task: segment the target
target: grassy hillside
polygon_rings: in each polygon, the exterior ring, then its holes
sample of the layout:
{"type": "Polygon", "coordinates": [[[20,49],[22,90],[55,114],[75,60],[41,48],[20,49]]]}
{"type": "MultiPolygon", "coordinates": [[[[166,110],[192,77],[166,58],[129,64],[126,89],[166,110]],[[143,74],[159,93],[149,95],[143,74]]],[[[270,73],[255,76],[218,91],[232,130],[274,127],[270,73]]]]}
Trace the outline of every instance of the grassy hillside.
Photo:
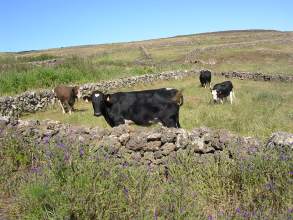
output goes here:
{"type": "Polygon", "coordinates": [[[126,43],[107,44],[99,45],[89,45],[74,47],[60,48],[37,51],[31,51],[15,53],[0,53],[0,94],[14,94],[32,88],[37,88],[52,87],[61,83],[79,83],[126,76],[137,75],[145,73],[153,73],[168,70],[172,70],[202,68],[208,68],[215,71],[257,71],[269,73],[276,73],[293,74],[293,32],[286,32],[254,30],[252,31],[236,31],[220,32],[172,37],[168,38],[126,43]],[[33,62],[46,60],[47,59],[53,59],[60,60],[59,64],[48,67],[48,65],[37,65],[33,62]]]}
{"type": "MultiPolygon", "coordinates": [[[[218,128],[225,128],[231,131],[245,135],[266,138],[273,132],[281,130],[291,132],[293,131],[293,92],[291,84],[282,83],[258,82],[250,81],[232,80],[235,88],[236,98],[235,104],[231,105],[228,103],[221,105],[215,105],[210,103],[211,97],[209,90],[199,87],[199,79],[189,78],[179,81],[172,81],[158,82],[151,85],[140,86],[133,88],[138,90],[152,88],[169,87],[180,88],[184,89],[184,104],[180,110],[180,122],[182,127],[190,129],[195,127],[204,126],[218,128]]],[[[50,119],[75,124],[81,124],[89,126],[109,127],[102,116],[98,118],[93,116],[92,104],[81,101],[76,104],[78,111],[70,115],[63,115],[59,105],[54,106],[50,110],[33,114],[25,115],[23,119],[50,119]]],[[[225,80],[217,77],[213,79],[214,83],[225,80]]],[[[134,90],[129,88],[123,90],[134,90]]]]}

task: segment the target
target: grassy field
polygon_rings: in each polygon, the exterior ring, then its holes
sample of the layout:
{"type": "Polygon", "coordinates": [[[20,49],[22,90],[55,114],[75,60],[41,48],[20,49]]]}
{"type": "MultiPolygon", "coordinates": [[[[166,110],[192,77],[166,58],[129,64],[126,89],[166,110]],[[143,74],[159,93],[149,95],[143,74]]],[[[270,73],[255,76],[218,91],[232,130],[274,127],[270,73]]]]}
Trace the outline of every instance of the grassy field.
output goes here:
{"type": "Polygon", "coordinates": [[[59,48],[39,51],[34,51],[15,53],[0,53],[0,95],[13,94],[32,89],[52,87],[58,84],[79,83],[89,82],[106,79],[137,75],[147,73],[155,73],[167,70],[175,70],[208,68],[214,71],[257,71],[267,73],[272,73],[293,74],[293,32],[265,31],[257,30],[259,31],[237,31],[212,33],[180,36],[168,38],[126,43],[122,43],[98,45],[88,45],[76,47],[59,48]],[[37,66],[28,64],[28,62],[41,60],[52,59],[52,58],[65,60],[61,64],[54,67],[37,66]],[[200,49],[200,53],[193,54],[193,50],[200,49]],[[146,58],[145,50],[149,56],[146,58]]]}
{"type": "MultiPolygon", "coordinates": [[[[132,90],[140,90],[152,88],[168,87],[172,87],[180,89],[184,89],[184,104],[180,110],[180,123],[183,128],[191,129],[195,127],[204,126],[218,128],[225,128],[236,133],[252,136],[257,136],[263,138],[268,137],[272,132],[281,130],[291,132],[293,131],[293,90],[291,84],[283,83],[260,82],[252,81],[232,80],[235,88],[236,100],[232,106],[228,103],[215,105],[211,103],[211,95],[208,89],[200,88],[198,79],[190,78],[178,81],[171,81],[157,82],[151,85],[143,85],[130,89],[123,89],[123,91],[132,90]]],[[[33,114],[24,115],[22,119],[50,119],[68,123],[92,126],[108,127],[103,117],[94,117],[91,103],[79,101],[75,107],[79,110],[70,115],[63,115],[61,111],[60,106],[56,105],[44,112],[40,112],[33,114]]],[[[223,78],[214,77],[214,83],[225,80],[223,78]]]]}

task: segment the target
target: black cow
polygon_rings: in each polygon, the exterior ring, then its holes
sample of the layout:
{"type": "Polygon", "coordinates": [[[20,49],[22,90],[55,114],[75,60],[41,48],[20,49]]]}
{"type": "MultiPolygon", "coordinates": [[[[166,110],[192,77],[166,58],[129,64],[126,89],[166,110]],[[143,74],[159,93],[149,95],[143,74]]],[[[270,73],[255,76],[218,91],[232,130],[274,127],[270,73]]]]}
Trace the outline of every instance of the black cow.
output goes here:
{"type": "Polygon", "coordinates": [[[219,101],[223,104],[223,100],[225,97],[225,99],[229,96],[231,105],[233,102],[233,98],[235,98],[233,90],[233,86],[231,81],[225,81],[214,85],[213,88],[212,90],[211,88],[211,94],[212,92],[213,99],[215,103],[219,101]]]}
{"type": "Polygon", "coordinates": [[[105,94],[99,91],[93,91],[91,99],[95,116],[99,116],[103,115],[108,124],[112,127],[131,122],[133,122],[138,125],[149,125],[155,122],[160,122],[167,127],[171,127],[180,128],[179,117],[179,109],[183,102],[183,97],[181,92],[176,89],[164,88],[159,89],[127,92],[120,92],[112,94],[105,94]]]}
{"type": "Polygon", "coordinates": [[[201,69],[199,78],[201,85],[201,86],[206,88],[206,87],[208,83],[210,87],[211,79],[211,72],[208,70],[202,70],[201,69]]]}

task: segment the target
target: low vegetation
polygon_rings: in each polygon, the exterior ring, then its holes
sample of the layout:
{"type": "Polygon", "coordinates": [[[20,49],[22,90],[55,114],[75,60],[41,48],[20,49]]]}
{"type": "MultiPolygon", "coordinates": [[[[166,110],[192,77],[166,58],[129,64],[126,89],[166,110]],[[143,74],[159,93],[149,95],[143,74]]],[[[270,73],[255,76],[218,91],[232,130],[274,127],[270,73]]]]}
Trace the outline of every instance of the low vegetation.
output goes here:
{"type": "MultiPolygon", "coordinates": [[[[218,128],[225,128],[236,133],[248,136],[254,136],[262,138],[267,138],[273,132],[281,130],[291,132],[293,131],[293,94],[292,85],[288,83],[264,82],[233,80],[236,98],[235,102],[231,106],[229,102],[215,105],[211,102],[211,95],[209,89],[200,88],[199,80],[194,78],[188,78],[183,80],[158,82],[151,85],[142,85],[135,88],[122,89],[123,91],[134,90],[140,90],[152,88],[170,87],[183,89],[184,103],[180,110],[180,123],[183,128],[191,129],[197,127],[204,126],[218,128]]],[[[93,116],[92,104],[79,101],[76,106],[78,110],[71,115],[63,115],[59,105],[52,106],[48,111],[33,113],[35,114],[24,115],[23,119],[38,119],[42,120],[47,119],[57,120],[65,123],[80,124],[91,126],[109,127],[102,116],[98,118],[93,116]]],[[[227,79],[214,77],[212,83],[220,82],[227,79]]]]}
{"type": "Polygon", "coordinates": [[[176,160],[168,162],[168,172],[164,167],[151,169],[147,166],[132,167],[118,164],[116,160],[100,152],[93,152],[90,147],[68,143],[56,143],[49,140],[43,143],[36,143],[28,139],[20,139],[10,136],[3,138],[0,133],[0,185],[5,195],[14,198],[12,203],[7,208],[12,218],[27,219],[291,219],[293,214],[293,183],[292,163],[293,159],[292,149],[285,149],[281,152],[276,149],[264,150],[247,158],[237,158],[233,160],[219,156],[218,160],[201,163],[193,156],[182,154],[178,155],[176,160]]]}

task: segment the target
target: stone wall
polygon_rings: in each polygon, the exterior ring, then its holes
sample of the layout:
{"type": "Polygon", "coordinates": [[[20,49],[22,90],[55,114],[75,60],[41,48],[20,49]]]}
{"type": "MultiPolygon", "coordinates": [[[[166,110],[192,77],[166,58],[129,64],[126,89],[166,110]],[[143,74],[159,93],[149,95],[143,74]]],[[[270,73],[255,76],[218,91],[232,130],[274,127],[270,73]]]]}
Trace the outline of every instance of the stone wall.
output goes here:
{"type": "Polygon", "coordinates": [[[91,128],[79,126],[74,126],[53,121],[36,121],[38,120],[28,121],[15,120],[8,118],[0,117],[0,142],[2,137],[14,136],[19,138],[24,141],[28,139],[34,142],[38,146],[49,144],[53,144],[64,147],[80,146],[89,148],[88,150],[94,154],[101,151],[104,154],[117,159],[123,164],[130,164],[137,165],[141,164],[156,165],[164,165],[170,160],[177,157],[178,153],[186,153],[195,157],[201,162],[209,161],[222,157],[233,159],[243,159],[262,150],[263,147],[281,147],[293,149],[293,134],[283,132],[274,133],[267,143],[263,144],[260,140],[250,137],[241,137],[225,130],[218,130],[206,128],[197,128],[190,131],[183,129],[178,129],[162,127],[152,128],[142,128],[134,129],[133,127],[125,125],[109,129],[102,129],[98,127],[91,128]]]}
{"type": "Polygon", "coordinates": [[[293,81],[293,72],[292,75],[287,75],[283,73],[266,74],[262,73],[248,72],[223,72],[221,73],[217,73],[217,75],[220,75],[225,77],[226,78],[234,78],[244,80],[266,81],[271,81],[288,82],[292,83],[293,81]]]}
{"type": "MultiPolygon", "coordinates": [[[[26,92],[19,95],[15,96],[0,97],[0,115],[4,116],[8,116],[17,118],[23,113],[28,112],[32,113],[44,109],[53,102],[54,95],[52,91],[47,89],[48,90],[34,91],[26,92]]],[[[147,74],[139,76],[123,78],[114,80],[105,81],[101,81],[97,83],[91,83],[85,84],[80,86],[82,94],[85,95],[91,94],[90,93],[95,90],[99,90],[105,92],[115,89],[119,88],[132,87],[139,84],[148,84],[157,81],[162,80],[166,80],[181,79],[185,77],[192,76],[198,77],[199,71],[193,70],[195,71],[174,71],[155,74],[147,74]]],[[[272,81],[293,82],[293,75],[291,76],[283,74],[266,74],[260,73],[238,72],[224,72],[222,73],[212,73],[215,75],[223,76],[227,78],[247,79],[256,80],[272,81]]]]}

